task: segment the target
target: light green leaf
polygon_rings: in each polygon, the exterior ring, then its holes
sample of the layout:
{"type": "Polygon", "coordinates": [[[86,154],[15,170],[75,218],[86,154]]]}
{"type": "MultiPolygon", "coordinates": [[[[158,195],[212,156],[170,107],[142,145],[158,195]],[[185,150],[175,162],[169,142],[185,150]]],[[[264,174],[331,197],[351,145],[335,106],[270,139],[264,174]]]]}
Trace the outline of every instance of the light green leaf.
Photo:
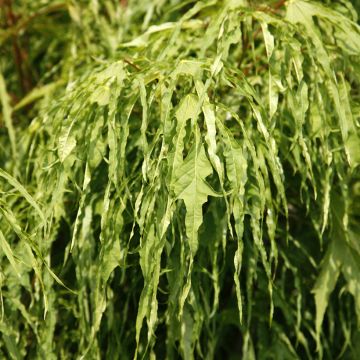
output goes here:
{"type": "Polygon", "coordinates": [[[237,238],[237,249],[234,256],[234,266],[235,268],[234,277],[240,322],[242,322],[242,305],[240,281],[239,278],[242,265],[243,247],[244,215],[245,215],[244,206],[245,185],[247,181],[247,161],[239,144],[227,133],[228,140],[227,142],[227,146],[224,153],[226,162],[226,168],[227,176],[233,189],[232,199],[233,205],[232,213],[234,217],[235,225],[235,230],[237,238]]]}
{"type": "Polygon", "coordinates": [[[92,103],[96,103],[100,106],[104,106],[109,104],[110,96],[110,87],[106,85],[99,85],[94,91],[91,95],[89,101],[92,103]]]}
{"type": "Polygon", "coordinates": [[[218,196],[210,186],[206,182],[206,177],[212,174],[212,168],[210,163],[206,156],[203,145],[199,144],[198,147],[193,146],[190,152],[182,164],[175,171],[174,179],[171,187],[177,199],[181,199],[184,200],[186,211],[185,225],[191,251],[193,255],[196,253],[198,246],[198,230],[203,220],[202,213],[202,206],[207,200],[209,196],[218,196]]]}
{"type": "Polygon", "coordinates": [[[261,22],[261,26],[264,38],[264,39],[268,61],[271,57],[274,49],[274,37],[270,32],[268,29],[268,25],[264,22],[261,22]]]}
{"type": "Polygon", "coordinates": [[[12,152],[14,157],[17,158],[17,148],[16,143],[15,130],[12,123],[12,109],[10,104],[10,100],[9,96],[7,92],[6,85],[5,81],[1,72],[0,73],[0,101],[2,106],[2,110],[3,118],[9,134],[10,141],[12,152]]]}
{"type": "Polygon", "coordinates": [[[58,154],[61,162],[64,162],[66,159],[71,153],[75,148],[77,143],[75,137],[71,134],[72,128],[73,123],[68,127],[64,127],[59,137],[58,142],[58,154]]]}
{"type": "Polygon", "coordinates": [[[5,255],[9,261],[14,270],[18,277],[20,277],[20,271],[17,264],[13,254],[13,252],[10,246],[6,240],[4,235],[0,228],[0,245],[5,255]]]}
{"type": "Polygon", "coordinates": [[[37,203],[24,187],[24,186],[19,183],[16,179],[6,172],[4,170],[0,169],[0,177],[2,177],[6,180],[7,180],[9,184],[19,192],[28,202],[37,212],[42,220],[45,222],[45,216],[43,212],[37,203]]]}
{"type": "Polygon", "coordinates": [[[29,93],[24,97],[14,106],[13,111],[17,111],[45,96],[52,93],[58,87],[64,83],[61,80],[56,82],[47,84],[40,87],[35,88],[29,93]]]}

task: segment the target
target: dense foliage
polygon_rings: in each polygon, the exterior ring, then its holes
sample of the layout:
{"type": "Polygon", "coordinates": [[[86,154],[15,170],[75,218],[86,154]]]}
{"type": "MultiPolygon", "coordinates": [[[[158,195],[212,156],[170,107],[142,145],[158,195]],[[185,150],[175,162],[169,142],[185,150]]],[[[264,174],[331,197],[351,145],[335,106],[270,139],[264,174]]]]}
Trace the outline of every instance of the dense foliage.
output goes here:
{"type": "Polygon", "coordinates": [[[0,358],[87,359],[175,358],[282,359],[356,359],[360,350],[360,28],[357,22],[358,1],[170,0],[140,1],[86,0],[1,0],[0,57],[0,272],[0,358]]]}

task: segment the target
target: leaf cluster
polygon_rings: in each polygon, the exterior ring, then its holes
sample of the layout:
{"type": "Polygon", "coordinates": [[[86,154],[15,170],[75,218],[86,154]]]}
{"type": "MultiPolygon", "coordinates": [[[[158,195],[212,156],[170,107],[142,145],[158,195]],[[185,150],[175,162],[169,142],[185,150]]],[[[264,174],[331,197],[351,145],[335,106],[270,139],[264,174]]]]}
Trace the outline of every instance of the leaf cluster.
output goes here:
{"type": "Polygon", "coordinates": [[[0,298],[1,302],[0,357],[8,358],[167,358],[292,359],[335,358],[354,359],[359,352],[360,288],[359,206],[360,194],[360,28],[357,22],[357,1],[247,1],[243,0],[157,1],[23,1],[5,1],[1,16],[8,21],[0,33],[1,54],[0,93],[1,104],[0,143],[0,298]],[[11,13],[24,15],[9,20],[11,13]]]}

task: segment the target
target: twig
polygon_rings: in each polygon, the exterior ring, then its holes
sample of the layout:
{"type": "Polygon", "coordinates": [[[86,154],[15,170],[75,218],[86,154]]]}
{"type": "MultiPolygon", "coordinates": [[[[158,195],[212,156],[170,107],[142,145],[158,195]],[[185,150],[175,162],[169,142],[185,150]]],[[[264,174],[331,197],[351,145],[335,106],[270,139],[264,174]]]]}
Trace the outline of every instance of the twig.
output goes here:
{"type": "Polygon", "coordinates": [[[286,0],[279,0],[279,1],[271,5],[262,5],[258,6],[258,9],[265,12],[267,11],[273,13],[273,14],[277,14],[279,9],[284,5],[285,5],[286,0]]]}
{"type": "Polygon", "coordinates": [[[124,58],[123,61],[133,67],[137,70],[139,71],[141,70],[139,66],[138,66],[128,59],[126,58],[124,58]]]}
{"type": "MultiPolygon", "coordinates": [[[[243,61],[245,56],[245,52],[247,51],[251,44],[248,38],[244,33],[244,30],[243,23],[241,23],[242,41],[242,53],[238,62],[239,66],[239,68],[243,61]]],[[[280,0],[270,6],[260,6],[259,5],[258,10],[266,12],[267,11],[277,14],[279,9],[286,3],[286,0],[280,0]]],[[[259,27],[255,32],[253,36],[253,40],[254,39],[258,36],[262,29],[259,27]]]]}
{"type": "Polygon", "coordinates": [[[277,10],[285,4],[286,0],[280,0],[271,7],[277,10]]]}

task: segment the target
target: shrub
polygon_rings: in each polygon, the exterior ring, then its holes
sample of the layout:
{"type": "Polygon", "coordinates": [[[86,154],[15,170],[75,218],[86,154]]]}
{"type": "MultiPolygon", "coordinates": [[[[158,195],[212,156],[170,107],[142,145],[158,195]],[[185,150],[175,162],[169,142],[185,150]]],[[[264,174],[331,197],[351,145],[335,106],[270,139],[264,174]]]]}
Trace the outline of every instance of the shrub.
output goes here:
{"type": "Polygon", "coordinates": [[[2,110],[0,177],[2,192],[0,203],[1,287],[2,313],[0,348],[2,358],[144,358],[241,358],[246,359],[355,358],[360,350],[360,249],[359,245],[360,155],[359,127],[360,107],[360,30],[355,9],[349,1],[252,1],[238,0],[85,2],[24,1],[15,4],[3,0],[2,18],[7,21],[0,34],[3,51],[0,91],[2,110]]]}

